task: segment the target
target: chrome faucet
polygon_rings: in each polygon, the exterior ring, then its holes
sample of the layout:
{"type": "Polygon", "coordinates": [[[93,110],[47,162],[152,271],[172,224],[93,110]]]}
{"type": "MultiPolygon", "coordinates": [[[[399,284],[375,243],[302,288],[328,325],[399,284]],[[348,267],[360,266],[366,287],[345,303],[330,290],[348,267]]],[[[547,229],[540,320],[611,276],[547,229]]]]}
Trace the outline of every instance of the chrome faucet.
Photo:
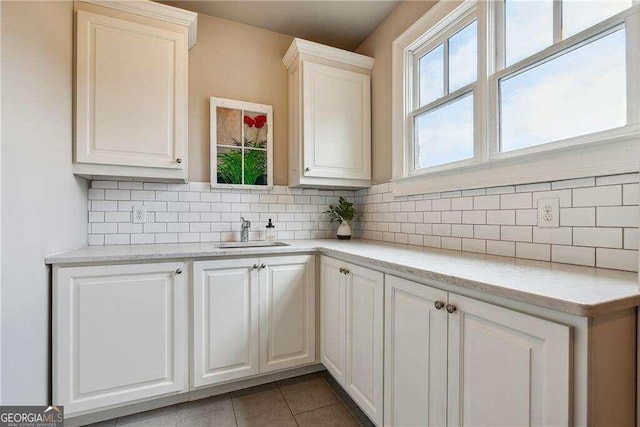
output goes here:
{"type": "Polygon", "coordinates": [[[249,240],[249,230],[251,226],[251,222],[247,220],[244,219],[244,217],[241,217],[242,222],[241,227],[241,242],[248,242],[249,240]]]}

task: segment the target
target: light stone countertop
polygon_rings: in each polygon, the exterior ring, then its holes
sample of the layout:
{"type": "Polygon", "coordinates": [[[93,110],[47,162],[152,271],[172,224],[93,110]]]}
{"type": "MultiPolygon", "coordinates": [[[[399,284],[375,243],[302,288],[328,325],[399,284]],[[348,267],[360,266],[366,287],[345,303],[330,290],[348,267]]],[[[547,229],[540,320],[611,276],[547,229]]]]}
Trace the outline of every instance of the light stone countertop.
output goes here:
{"type": "Polygon", "coordinates": [[[45,258],[45,263],[61,267],[65,265],[179,259],[209,259],[218,257],[270,255],[317,252],[349,262],[364,264],[425,279],[544,307],[570,314],[591,317],[640,305],[640,294],[637,273],[536,261],[384,243],[364,240],[339,241],[335,240],[299,240],[287,242],[290,246],[231,249],[218,248],[215,243],[98,246],[86,247],[45,258]]]}

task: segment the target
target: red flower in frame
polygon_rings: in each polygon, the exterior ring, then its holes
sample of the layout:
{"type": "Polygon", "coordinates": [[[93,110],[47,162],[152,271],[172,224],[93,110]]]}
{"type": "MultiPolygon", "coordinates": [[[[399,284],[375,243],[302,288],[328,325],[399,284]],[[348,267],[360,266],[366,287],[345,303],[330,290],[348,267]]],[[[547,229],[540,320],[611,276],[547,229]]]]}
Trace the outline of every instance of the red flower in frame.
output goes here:
{"type": "Polygon", "coordinates": [[[256,125],[256,121],[252,118],[249,116],[245,115],[244,118],[244,124],[248,125],[250,127],[254,127],[252,126],[256,125]]]}
{"type": "Polygon", "coordinates": [[[259,129],[263,127],[265,124],[267,120],[266,116],[264,115],[257,115],[254,120],[255,120],[255,127],[259,129]]]}

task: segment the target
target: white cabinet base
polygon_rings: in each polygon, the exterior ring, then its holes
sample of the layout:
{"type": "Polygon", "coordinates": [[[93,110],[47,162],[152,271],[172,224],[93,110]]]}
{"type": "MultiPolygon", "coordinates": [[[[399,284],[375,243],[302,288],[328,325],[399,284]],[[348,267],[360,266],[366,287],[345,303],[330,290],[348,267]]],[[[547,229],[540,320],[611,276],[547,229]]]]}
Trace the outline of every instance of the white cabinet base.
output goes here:
{"type": "Polygon", "coordinates": [[[65,406],[65,414],[70,415],[145,399],[187,391],[188,331],[187,315],[188,309],[186,274],[175,273],[186,270],[183,262],[151,264],[57,268],[54,275],[53,352],[53,403],[65,406]]]}

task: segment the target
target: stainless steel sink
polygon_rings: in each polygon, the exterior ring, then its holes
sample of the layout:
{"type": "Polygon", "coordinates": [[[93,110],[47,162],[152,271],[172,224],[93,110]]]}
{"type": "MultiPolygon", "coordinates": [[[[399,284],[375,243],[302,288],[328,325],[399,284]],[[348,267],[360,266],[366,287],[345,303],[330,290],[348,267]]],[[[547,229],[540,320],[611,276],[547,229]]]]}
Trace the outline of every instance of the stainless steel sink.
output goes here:
{"type": "Polygon", "coordinates": [[[247,242],[224,242],[217,244],[218,248],[243,248],[264,247],[272,247],[285,246],[289,246],[289,243],[279,242],[257,241],[251,241],[247,242]]]}

